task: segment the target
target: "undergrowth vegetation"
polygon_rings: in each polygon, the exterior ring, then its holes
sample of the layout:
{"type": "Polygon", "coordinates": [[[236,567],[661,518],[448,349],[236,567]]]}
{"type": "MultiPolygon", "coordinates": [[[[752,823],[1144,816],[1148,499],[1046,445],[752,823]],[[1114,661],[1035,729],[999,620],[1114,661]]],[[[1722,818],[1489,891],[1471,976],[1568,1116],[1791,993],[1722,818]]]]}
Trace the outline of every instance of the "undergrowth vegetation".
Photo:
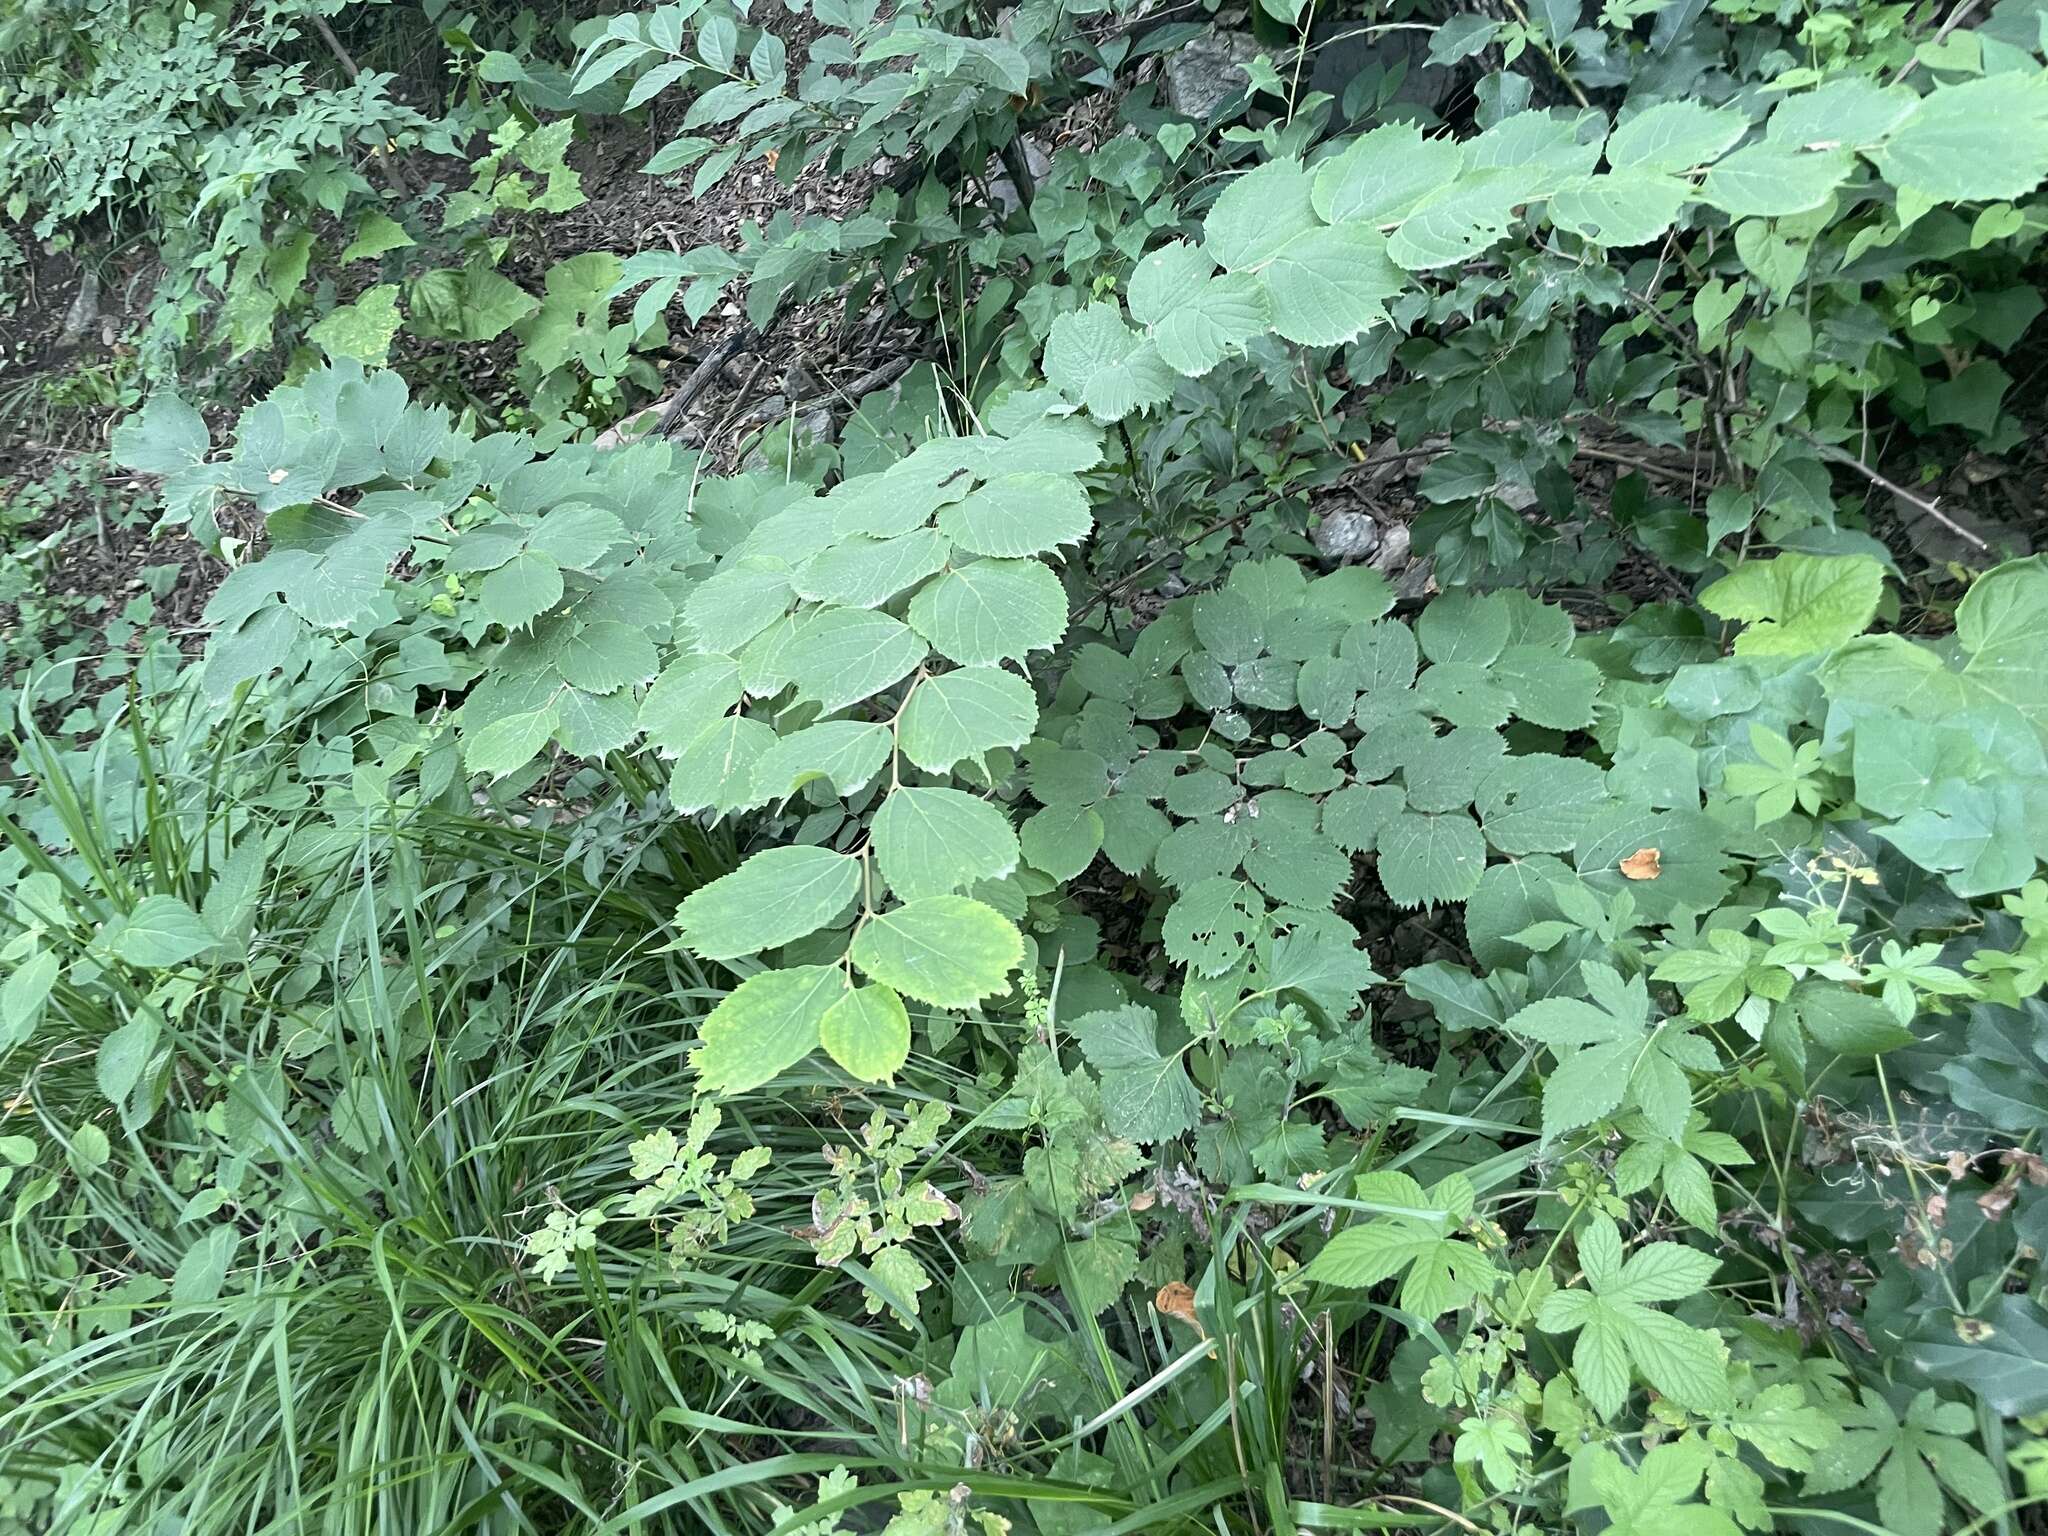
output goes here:
{"type": "Polygon", "coordinates": [[[1214,5],[682,0],[635,11],[37,0],[0,16],[0,277],[13,299],[0,667],[13,697],[0,823],[0,1531],[966,1536],[1383,1531],[2014,1536],[2048,1508],[2048,589],[2043,242],[2048,233],[2048,12],[2039,1],[1646,0],[1214,5]]]}

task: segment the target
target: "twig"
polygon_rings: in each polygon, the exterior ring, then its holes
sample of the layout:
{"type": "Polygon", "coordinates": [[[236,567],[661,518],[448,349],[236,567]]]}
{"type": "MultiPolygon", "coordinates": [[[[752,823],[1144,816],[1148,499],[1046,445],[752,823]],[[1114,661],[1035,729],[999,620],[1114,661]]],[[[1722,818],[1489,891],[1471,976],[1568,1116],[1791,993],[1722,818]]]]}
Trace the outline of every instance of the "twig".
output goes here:
{"type": "Polygon", "coordinates": [[[911,369],[917,360],[914,356],[902,356],[869,370],[843,386],[836,386],[826,391],[779,405],[764,401],[741,412],[733,424],[745,428],[757,422],[775,419],[787,412],[801,414],[822,405],[858,400],[861,396],[886,387],[911,369]]]}
{"type": "Polygon", "coordinates": [[[1028,213],[1031,209],[1035,192],[1035,185],[1024,148],[1021,134],[1013,134],[999,152],[1001,161],[1015,189],[1021,211],[1028,213]]]}
{"type": "Polygon", "coordinates": [[[757,345],[766,334],[743,324],[718,342],[696,366],[678,390],[663,406],[650,435],[667,437],[688,408],[733,357],[757,345]]]}
{"type": "Polygon", "coordinates": [[[1534,44],[1538,52],[1549,64],[1582,110],[1591,106],[1584,92],[1571,76],[1548,41],[1539,37],[1526,12],[1516,0],[1505,0],[1505,4],[1534,44]]]}
{"type": "MultiPolygon", "coordinates": [[[[1938,48],[1977,7],[1979,0],[1960,0],[1926,46],[1938,48]]],[[[1919,46],[1917,44],[1913,56],[1898,70],[1891,84],[1899,84],[1909,77],[1920,62],[1919,46]]]]}
{"type": "Polygon", "coordinates": [[[1109,587],[1102,590],[1075,610],[1070,623],[1076,624],[1095,609],[1112,601],[1135,584],[1138,579],[1176,555],[1183,553],[1216,533],[1244,522],[1255,512],[1275,498],[1269,498],[1226,518],[1213,522],[1192,537],[1142,563],[1109,587]]]}
{"type": "MultiPolygon", "coordinates": [[[[307,16],[331,53],[339,64],[352,84],[359,81],[361,72],[354,58],[340,41],[324,16],[312,9],[307,16]]],[[[417,194],[394,159],[373,149],[370,157],[377,162],[384,177],[402,198],[409,200],[417,194]]]]}
{"type": "Polygon", "coordinates": [[[1856,456],[1796,429],[1790,429],[1793,434],[1813,447],[1823,458],[1856,470],[1870,482],[1917,509],[1980,550],[1990,554],[1992,546],[1979,535],[1960,524],[1940,509],[1936,501],[1929,500],[1899,485],[1865,464],[1856,456]]]}

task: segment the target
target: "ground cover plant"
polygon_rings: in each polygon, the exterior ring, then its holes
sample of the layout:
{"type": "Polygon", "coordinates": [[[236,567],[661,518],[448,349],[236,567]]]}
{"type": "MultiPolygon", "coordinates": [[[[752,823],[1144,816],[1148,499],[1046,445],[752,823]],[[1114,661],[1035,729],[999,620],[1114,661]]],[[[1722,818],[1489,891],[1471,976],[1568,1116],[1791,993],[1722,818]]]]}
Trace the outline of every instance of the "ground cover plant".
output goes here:
{"type": "Polygon", "coordinates": [[[289,3],[251,11],[133,1],[24,7],[0,22],[0,263],[18,438],[0,464],[0,669],[12,696],[0,809],[0,1528],[30,1532],[1018,1533],[2029,1532],[2048,1508],[2048,558],[2043,541],[2048,12],[2037,0],[1889,5],[1670,0],[1218,6],[676,3],[628,10],[289,3]]]}

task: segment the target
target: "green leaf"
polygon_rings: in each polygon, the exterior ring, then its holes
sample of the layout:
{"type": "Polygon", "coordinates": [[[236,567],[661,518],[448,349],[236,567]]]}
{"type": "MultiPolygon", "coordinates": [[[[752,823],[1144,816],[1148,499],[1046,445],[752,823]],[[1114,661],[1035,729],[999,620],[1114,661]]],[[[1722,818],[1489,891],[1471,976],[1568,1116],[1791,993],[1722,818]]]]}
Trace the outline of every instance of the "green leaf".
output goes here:
{"type": "Polygon", "coordinates": [[[852,1076],[866,1082],[887,1082],[907,1062],[911,1037],[910,1020],[901,998],[887,986],[873,985],[847,989],[826,1011],[819,1023],[820,1041],[827,1053],[852,1076]]]}
{"type": "Polygon", "coordinates": [[[1051,650],[1065,633],[1068,614],[1067,595],[1053,572],[1037,561],[983,559],[957,567],[921,589],[910,602],[910,623],[939,653],[964,666],[989,666],[1005,660],[1021,660],[1034,650],[1051,650]]]}
{"type": "Polygon", "coordinates": [[[1680,1245],[1654,1244],[1623,1265],[1619,1233],[1610,1217],[1593,1215],[1579,1239],[1579,1257],[1589,1289],[1554,1292],[1543,1302],[1536,1325],[1548,1333],[1579,1332],[1573,1355],[1573,1370],[1588,1401],[1603,1417],[1612,1418],[1625,1403],[1631,1370],[1679,1406],[1703,1412],[1723,1411],[1733,1405],[1727,1379],[1727,1350],[1717,1333],[1689,1326],[1644,1304],[1647,1299],[1668,1300],[1696,1293],[1715,1265],[1706,1254],[1690,1259],[1661,1252],[1680,1245]]]}
{"type": "Polygon", "coordinates": [[[1008,989],[1010,973],[1023,959],[1023,941],[1015,927],[989,906],[962,896],[929,896],[868,919],[856,935],[851,952],[854,963],[871,978],[907,995],[941,1008],[967,1008],[1008,989]]]}
{"type": "Polygon", "coordinates": [[[844,913],[860,888],[859,860],[817,847],[789,846],[758,851],[736,870],[689,894],[676,915],[685,942],[704,959],[721,960],[768,950],[817,931],[844,913]]]}
{"type": "Polygon", "coordinates": [[[583,625],[566,643],[556,665],[565,681],[587,692],[606,694],[653,680],[660,668],[655,648],[644,628],[616,620],[600,620],[583,625]]]}
{"type": "Polygon", "coordinates": [[[365,291],[351,304],[334,309],[308,330],[307,337],[331,358],[355,359],[370,367],[385,367],[391,343],[401,325],[396,285],[382,284],[365,291]]]}
{"type": "Polygon", "coordinates": [[[1807,212],[1825,204],[1854,168],[1854,155],[1843,149],[1814,152],[1763,142],[1737,151],[1709,169],[1698,194],[1701,199],[1732,217],[1784,217],[1807,212]]]}
{"type": "Polygon", "coordinates": [[[1670,228],[1691,192],[1690,184],[1677,177],[1650,170],[1634,168],[1587,176],[1560,188],[1547,203],[1551,223],[1590,242],[1613,250],[1640,245],[1662,237],[1670,228]]]}
{"type": "Polygon", "coordinates": [[[1465,160],[1465,146],[1450,135],[1428,139],[1411,123],[1387,123],[1357,137],[1342,153],[1322,161],[1315,172],[1312,191],[1313,210],[1329,223],[1374,226],[1401,219],[1430,194],[1455,180],[1465,160]]]}
{"type": "Polygon", "coordinates": [[[199,413],[175,395],[162,393],[152,394],[140,412],[125,419],[112,437],[115,460],[125,467],[146,474],[170,476],[204,462],[211,448],[209,431],[199,413]]]}
{"type": "Polygon", "coordinates": [[[785,799],[815,779],[827,780],[836,796],[850,797],[875,778],[890,756],[890,736],[886,726],[871,722],[837,720],[821,722],[779,739],[762,754],[752,769],[753,798],[769,802],[785,799]]]}
{"type": "Polygon", "coordinates": [[[1870,556],[1810,556],[1790,552],[1770,560],[1746,562],[1699,594],[1701,605],[1720,617],[1744,621],[1750,626],[1737,636],[1734,649],[1738,656],[1802,656],[1828,650],[1861,634],[1874,617],[1883,582],[1883,568],[1870,556]]]}
{"type": "Polygon", "coordinates": [[[1230,180],[1204,218],[1204,253],[1228,272],[1256,270],[1271,261],[1289,242],[1319,226],[1312,200],[1312,178],[1298,159],[1272,159],[1230,180]]]}
{"type": "Polygon", "coordinates": [[[1349,1227],[1334,1235],[1309,1265],[1308,1277],[1315,1282],[1349,1288],[1365,1288],[1406,1272],[1397,1305],[1425,1322],[1470,1304],[1480,1293],[1491,1291],[1500,1274],[1478,1247],[1456,1235],[1472,1218],[1475,1199],[1470,1182],[1461,1174],[1451,1174],[1426,1193],[1411,1176],[1397,1172],[1375,1171],[1358,1178],[1353,1196],[1361,1201],[1443,1211],[1440,1216],[1390,1215],[1349,1227]]]}
{"type": "Polygon", "coordinates": [[[1087,1013],[1069,1023],[1085,1057],[1100,1077],[1103,1113],[1112,1133],[1144,1144],[1167,1140],[1192,1129],[1200,1115],[1201,1100],[1185,1071],[1179,1055],[1165,1056],[1158,1047],[1156,1014],[1149,1008],[1134,1004],[1117,1009],[1087,1013]]]}
{"type": "Polygon", "coordinates": [[[875,608],[944,567],[952,551],[948,539],[932,529],[918,529],[893,538],[877,539],[851,534],[817,553],[790,577],[790,586],[799,597],[857,608],[875,608]]]}
{"type": "Polygon", "coordinates": [[[1390,900],[1405,908],[1466,900],[1476,889],[1486,863],[1486,844],[1478,826],[1468,814],[1428,815],[1405,811],[1389,820],[1378,832],[1378,876],[1390,900]]]}
{"type": "Polygon", "coordinates": [[[1235,966],[1266,926],[1265,902],[1249,883],[1226,876],[1214,876],[1197,881],[1171,906],[1162,925],[1162,938],[1169,958],[1202,976],[1218,976],[1235,966]]]}
{"type": "Polygon", "coordinates": [[[147,969],[171,969],[215,947],[221,942],[195,911],[175,896],[153,894],[140,901],[132,912],[115,923],[107,947],[118,960],[147,969]]]}
{"type": "Polygon", "coordinates": [[[844,992],[844,975],[837,966],[805,966],[764,972],[748,978],[718,1004],[700,1027],[701,1043],[690,1056],[705,1091],[721,1094],[744,1093],[764,1085],[818,1046],[821,1019],[844,992]]]}
{"type": "Polygon", "coordinates": [[[1023,747],[1038,721],[1037,700],[1028,681],[994,666],[971,666],[952,670],[923,680],[910,695],[899,723],[898,741],[904,755],[919,767],[933,773],[948,773],[962,760],[981,762],[991,750],[1023,747]]]}
{"type": "Polygon", "coordinates": [[[139,1015],[103,1037],[97,1053],[96,1079],[102,1093],[117,1108],[124,1106],[130,1093],[141,1078],[157,1043],[159,1026],[150,1015],[139,1015]]]}
{"type": "Polygon", "coordinates": [[[801,623],[790,643],[789,667],[800,695],[816,702],[823,712],[832,713],[864,699],[901,680],[923,662],[928,654],[927,646],[899,620],[877,611],[826,607],[801,623]]]}
{"type": "Polygon", "coordinates": [[[560,569],[553,558],[536,550],[525,549],[485,576],[480,591],[481,610],[489,621],[509,629],[521,629],[560,602],[565,592],[560,569]]]}
{"type": "Polygon", "coordinates": [[[1086,869],[1101,849],[1104,836],[1104,819],[1094,808],[1071,806],[1045,807],[1025,821],[1019,834],[1024,857],[1036,869],[1061,881],[1072,879],[1086,869]]]}
{"type": "Polygon", "coordinates": [[[1748,123],[1741,113],[1681,99],[1662,102],[1632,116],[1609,135],[1605,151],[1608,162],[1618,170],[1641,172],[1678,172],[1714,161],[1746,133],[1748,123]]]}
{"type": "Polygon", "coordinates": [[[223,1224],[209,1229],[183,1255],[172,1278],[169,1298],[174,1307],[203,1307],[217,1300],[223,1290],[227,1275],[240,1241],[240,1233],[232,1226],[223,1224]]]}
{"type": "Polygon", "coordinates": [[[1251,274],[1215,275],[1215,264],[1208,254],[1180,240],[1146,253],[1132,273],[1128,297],[1133,318],[1147,327],[1162,359],[1176,371],[1189,376],[1202,376],[1269,328],[1270,319],[1265,290],[1251,274]]]}
{"type": "Polygon", "coordinates": [[[1112,422],[1171,398],[1175,378],[1153,342],[1130,328],[1115,302],[1098,302],[1060,316],[1053,324],[1045,348],[1044,365],[1047,382],[1069,399],[1083,405],[1099,421],[1112,422]]]}
{"type": "Polygon", "coordinates": [[[1016,868],[1019,857],[1019,841],[1002,809],[987,801],[953,788],[895,788],[873,818],[871,833],[881,875],[897,894],[909,902],[967,888],[979,880],[1000,878],[1016,868]]]}
{"type": "Polygon", "coordinates": [[[1286,339],[1307,346],[1334,346],[1353,340],[1366,329],[1387,322],[1384,301],[1405,291],[1406,275],[1386,257],[1386,242],[1378,233],[1357,225],[1313,227],[1284,244],[1260,270],[1269,302],[1272,328],[1286,339]]]}
{"type": "Polygon", "coordinates": [[[1086,492],[1072,476],[1039,472],[1009,474],[983,484],[962,500],[940,511],[938,530],[961,548],[983,556],[1018,557],[1046,553],[1065,543],[1081,543],[1094,529],[1086,492]]]}
{"type": "Polygon", "coordinates": [[[2038,69],[2023,69],[1941,86],[1923,95],[1912,111],[1869,155],[1890,183],[1936,204],[2016,198],[2032,192],[2048,174],[2048,81],[2038,69]]]}
{"type": "Polygon", "coordinates": [[[382,255],[392,250],[410,247],[416,243],[397,222],[382,212],[370,210],[357,222],[354,238],[337,259],[343,263],[382,255]]]}

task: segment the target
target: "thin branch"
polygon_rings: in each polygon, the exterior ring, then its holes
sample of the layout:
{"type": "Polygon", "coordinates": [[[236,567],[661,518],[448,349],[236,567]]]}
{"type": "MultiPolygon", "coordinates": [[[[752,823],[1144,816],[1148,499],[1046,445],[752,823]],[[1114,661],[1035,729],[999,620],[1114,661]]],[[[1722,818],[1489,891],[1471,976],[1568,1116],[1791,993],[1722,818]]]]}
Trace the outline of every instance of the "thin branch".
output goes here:
{"type": "MultiPolygon", "coordinates": [[[[1937,48],[1976,10],[1980,0],[1960,0],[1926,46],[1937,48]]],[[[1898,84],[1907,79],[1921,62],[1919,48],[1916,44],[1915,53],[1896,73],[1891,83],[1898,84]]]]}
{"type": "Polygon", "coordinates": [[[1993,548],[1986,540],[1942,511],[1936,501],[1927,499],[1899,485],[1865,464],[1856,456],[1796,429],[1792,429],[1793,434],[1812,446],[1823,458],[1855,470],[1876,486],[1887,491],[1931,518],[1981,551],[1991,553],[1993,548]]]}
{"type": "MultiPolygon", "coordinates": [[[[323,15],[315,9],[306,15],[352,84],[359,81],[361,72],[354,58],[340,41],[323,15]]],[[[378,164],[383,175],[400,197],[408,200],[416,195],[408,179],[392,157],[373,150],[371,156],[378,164]]]]}

